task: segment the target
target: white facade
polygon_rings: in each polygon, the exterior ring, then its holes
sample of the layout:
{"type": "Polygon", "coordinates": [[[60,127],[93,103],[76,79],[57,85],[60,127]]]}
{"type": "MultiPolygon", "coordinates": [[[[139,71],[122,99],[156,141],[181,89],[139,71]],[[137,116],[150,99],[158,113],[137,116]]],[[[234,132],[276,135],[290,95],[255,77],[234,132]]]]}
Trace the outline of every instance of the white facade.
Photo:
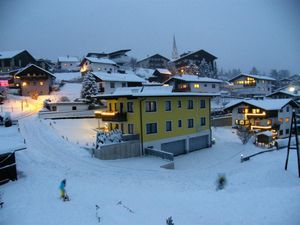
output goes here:
{"type": "Polygon", "coordinates": [[[94,59],[96,60],[85,60],[83,64],[81,66],[81,72],[91,71],[96,72],[108,72],[113,73],[117,72],[118,68],[118,67],[115,63],[110,60],[108,60],[112,62],[111,63],[106,60],[98,59],[94,59]]]}
{"type": "Polygon", "coordinates": [[[79,111],[83,111],[88,110],[88,104],[81,102],[58,102],[56,103],[48,103],[50,111],[63,112],[79,111]]]}
{"type": "Polygon", "coordinates": [[[77,57],[72,57],[66,56],[68,57],[59,57],[58,59],[59,69],[63,71],[79,71],[79,66],[80,62],[77,57]]]}
{"type": "Polygon", "coordinates": [[[231,79],[231,82],[233,82],[233,86],[232,84],[231,89],[233,95],[240,96],[248,97],[259,96],[263,96],[268,95],[272,93],[272,81],[274,81],[274,79],[265,77],[264,76],[250,75],[240,75],[235,79],[231,79]]]}
{"type": "Polygon", "coordinates": [[[98,83],[99,87],[99,90],[104,90],[104,91],[100,93],[107,94],[111,94],[117,89],[115,88],[119,88],[128,87],[128,83],[127,82],[115,81],[106,81],[98,83]]]}

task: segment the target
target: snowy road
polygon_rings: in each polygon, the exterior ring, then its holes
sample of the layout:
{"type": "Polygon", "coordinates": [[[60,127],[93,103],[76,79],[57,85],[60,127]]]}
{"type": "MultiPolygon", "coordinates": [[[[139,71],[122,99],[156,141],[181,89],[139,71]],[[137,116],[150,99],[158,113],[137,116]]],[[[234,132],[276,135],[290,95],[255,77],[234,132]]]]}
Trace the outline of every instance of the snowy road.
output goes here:
{"type": "Polygon", "coordinates": [[[42,122],[35,115],[20,120],[20,127],[22,135],[26,140],[27,150],[17,153],[17,164],[20,174],[18,182],[11,182],[3,186],[3,197],[6,203],[4,208],[0,210],[0,224],[19,225],[41,224],[46,225],[60,224],[64,225],[99,224],[96,215],[95,204],[100,206],[98,214],[101,218],[101,224],[110,225],[143,225],[164,224],[167,217],[172,216],[175,224],[246,224],[280,224],[299,225],[298,210],[300,206],[300,184],[295,167],[295,161],[291,160],[289,171],[283,171],[284,151],[275,152],[252,159],[248,162],[243,164],[239,163],[240,152],[249,153],[258,150],[252,145],[243,146],[235,136],[230,129],[218,129],[214,131],[217,142],[212,148],[177,157],[175,161],[175,170],[170,171],[159,168],[165,162],[157,158],[145,157],[121,160],[105,161],[92,158],[86,150],[79,148],[76,144],[65,141],[52,127],[42,122]],[[63,178],[67,178],[67,192],[71,198],[70,202],[61,202],[59,198],[58,185],[63,178]],[[226,173],[228,180],[228,184],[224,191],[215,192],[215,182],[218,173],[226,173]],[[116,204],[121,200],[123,204],[116,204]]]}

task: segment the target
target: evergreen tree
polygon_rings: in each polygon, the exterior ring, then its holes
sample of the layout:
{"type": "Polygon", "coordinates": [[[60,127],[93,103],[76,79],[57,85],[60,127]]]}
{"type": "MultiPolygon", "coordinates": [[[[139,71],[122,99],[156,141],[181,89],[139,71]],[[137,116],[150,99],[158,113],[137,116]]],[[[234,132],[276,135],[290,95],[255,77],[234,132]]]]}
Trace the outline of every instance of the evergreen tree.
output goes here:
{"type": "Polygon", "coordinates": [[[91,73],[87,73],[84,77],[82,85],[81,96],[81,98],[86,98],[91,96],[94,95],[98,94],[99,91],[97,85],[96,81],[94,77],[91,73]]]}
{"type": "Polygon", "coordinates": [[[259,72],[256,67],[253,67],[249,73],[252,75],[258,75],[259,73],[259,72]]]}
{"type": "Polygon", "coordinates": [[[174,225],[172,217],[168,217],[170,218],[167,218],[166,223],[166,225],[174,225]]]}

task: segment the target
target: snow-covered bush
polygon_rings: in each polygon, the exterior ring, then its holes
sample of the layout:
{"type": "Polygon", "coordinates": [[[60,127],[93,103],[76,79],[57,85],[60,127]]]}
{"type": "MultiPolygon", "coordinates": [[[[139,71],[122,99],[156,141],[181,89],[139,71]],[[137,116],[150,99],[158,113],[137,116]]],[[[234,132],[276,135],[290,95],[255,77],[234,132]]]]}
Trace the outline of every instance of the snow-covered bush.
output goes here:
{"type": "Polygon", "coordinates": [[[216,182],[216,190],[220,190],[224,189],[225,185],[226,185],[227,181],[225,174],[219,174],[219,175],[216,182]]]}
{"type": "Polygon", "coordinates": [[[250,129],[244,126],[237,126],[237,134],[239,138],[242,142],[243,144],[247,144],[251,137],[252,137],[253,133],[253,132],[250,131],[250,129]]]}
{"type": "Polygon", "coordinates": [[[96,141],[96,149],[98,149],[101,145],[106,144],[114,143],[118,143],[122,141],[122,131],[118,129],[115,129],[109,132],[105,132],[101,131],[97,132],[96,141]]]}
{"type": "Polygon", "coordinates": [[[97,93],[99,92],[96,81],[94,77],[91,73],[87,73],[84,77],[82,85],[81,96],[81,98],[87,98],[93,95],[99,94],[97,93]]]}

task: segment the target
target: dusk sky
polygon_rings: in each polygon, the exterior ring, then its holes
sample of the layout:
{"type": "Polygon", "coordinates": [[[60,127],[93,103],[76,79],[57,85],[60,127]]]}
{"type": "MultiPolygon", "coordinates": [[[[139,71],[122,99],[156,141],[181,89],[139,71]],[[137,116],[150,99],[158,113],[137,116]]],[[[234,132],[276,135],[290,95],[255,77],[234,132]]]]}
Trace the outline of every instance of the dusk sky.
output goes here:
{"type": "Polygon", "coordinates": [[[59,56],[64,56],[68,55],[82,57],[89,52],[109,52],[121,49],[132,49],[129,55],[140,59],[152,54],[159,53],[169,58],[171,57],[173,35],[175,34],[179,53],[203,49],[218,57],[217,64],[219,69],[239,68],[244,72],[248,72],[254,66],[267,73],[273,68],[278,69],[288,69],[293,73],[300,73],[300,1],[295,0],[178,0],[36,0],[0,0],[0,51],[27,49],[35,58],[46,58],[55,59],[59,56]]]}

